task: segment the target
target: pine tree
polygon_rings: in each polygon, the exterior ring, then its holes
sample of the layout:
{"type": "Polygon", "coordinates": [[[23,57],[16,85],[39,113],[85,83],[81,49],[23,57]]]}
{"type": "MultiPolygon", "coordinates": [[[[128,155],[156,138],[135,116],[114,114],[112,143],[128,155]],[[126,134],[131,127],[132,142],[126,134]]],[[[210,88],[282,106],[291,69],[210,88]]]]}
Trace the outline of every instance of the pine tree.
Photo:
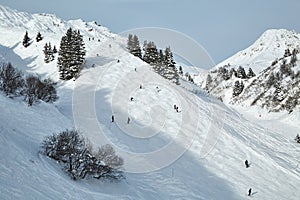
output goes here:
{"type": "Polygon", "coordinates": [[[22,43],[25,48],[27,48],[30,44],[30,40],[31,40],[28,35],[28,34],[27,30],[24,36],[23,41],[22,43]]]}
{"type": "Polygon", "coordinates": [[[284,58],[285,57],[291,56],[290,50],[288,49],[286,49],[284,54],[284,58]]]}
{"type": "Polygon", "coordinates": [[[243,89],[244,89],[244,85],[242,81],[241,82],[237,81],[234,83],[233,93],[233,97],[235,97],[242,93],[243,89]]]}
{"type": "Polygon", "coordinates": [[[151,42],[151,40],[148,44],[145,40],[144,47],[144,53],[143,60],[148,63],[148,64],[153,65],[157,64],[159,60],[158,57],[158,53],[157,48],[154,42],[151,42]]]}
{"type": "Polygon", "coordinates": [[[247,77],[246,73],[243,67],[241,66],[239,66],[237,70],[237,77],[239,78],[246,79],[247,77]]]}
{"type": "Polygon", "coordinates": [[[127,48],[131,54],[132,51],[133,43],[133,35],[131,34],[128,35],[127,46],[127,48]]]}
{"type": "Polygon", "coordinates": [[[48,43],[45,44],[43,52],[44,52],[45,57],[44,59],[45,63],[48,63],[54,60],[53,50],[52,49],[50,41],[48,45],[48,43]]]}
{"type": "Polygon", "coordinates": [[[58,58],[58,64],[60,75],[60,79],[65,80],[69,80],[73,78],[75,78],[76,79],[79,75],[81,70],[81,66],[83,63],[85,59],[85,49],[84,45],[83,38],[79,31],[73,31],[70,27],[67,31],[66,35],[62,37],[60,45],[60,48],[58,58]]]}
{"type": "Polygon", "coordinates": [[[182,66],[179,66],[179,73],[182,77],[183,74],[183,71],[182,66]]]}
{"type": "Polygon", "coordinates": [[[83,36],[80,34],[79,30],[73,32],[73,48],[74,52],[73,59],[75,61],[71,68],[70,67],[71,76],[75,78],[77,78],[79,75],[81,70],[81,66],[84,62],[85,58],[85,49],[83,40],[83,36]]]}
{"type": "Polygon", "coordinates": [[[296,64],[297,58],[297,50],[295,49],[293,49],[291,58],[290,63],[292,66],[293,68],[296,64]]]}
{"type": "Polygon", "coordinates": [[[223,80],[229,80],[231,76],[230,75],[227,69],[227,67],[226,69],[224,65],[222,68],[221,66],[218,70],[219,77],[220,76],[221,76],[223,80]]]}
{"type": "Polygon", "coordinates": [[[40,32],[38,32],[36,38],[37,43],[38,42],[42,40],[43,38],[40,32]]]}
{"type": "Polygon", "coordinates": [[[256,76],[256,75],[251,68],[249,68],[247,76],[248,78],[252,78],[252,77],[256,76]]]}
{"type": "Polygon", "coordinates": [[[177,84],[179,84],[179,77],[178,72],[175,66],[176,63],[174,62],[173,58],[173,54],[169,46],[165,50],[165,58],[164,67],[162,71],[162,76],[169,80],[171,80],[177,84]]]}
{"type": "Polygon", "coordinates": [[[141,49],[138,37],[135,35],[134,35],[132,39],[132,46],[130,51],[133,55],[142,59],[142,56],[141,49]]]}
{"type": "Polygon", "coordinates": [[[164,51],[160,49],[158,55],[158,62],[154,65],[153,66],[154,71],[159,74],[161,74],[164,67],[165,60],[165,56],[163,52],[164,51]]]}
{"type": "Polygon", "coordinates": [[[206,80],[206,84],[205,88],[208,92],[211,88],[212,82],[213,82],[212,78],[210,74],[208,74],[206,80]]]}
{"type": "Polygon", "coordinates": [[[57,52],[58,52],[55,45],[54,44],[53,50],[52,50],[55,55],[57,52]]]}

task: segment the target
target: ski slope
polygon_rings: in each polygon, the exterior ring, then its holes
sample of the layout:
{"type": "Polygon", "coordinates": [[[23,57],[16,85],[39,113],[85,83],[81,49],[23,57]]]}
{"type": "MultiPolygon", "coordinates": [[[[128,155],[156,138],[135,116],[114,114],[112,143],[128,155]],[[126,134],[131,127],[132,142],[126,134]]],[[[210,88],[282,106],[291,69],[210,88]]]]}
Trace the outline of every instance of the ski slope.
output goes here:
{"type": "Polygon", "coordinates": [[[126,40],[110,32],[105,28],[98,29],[93,23],[87,23],[77,20],[66,22],[50,15],[52,20],[61,22],[60,27],[65,27],[60,30],[50,31],[57,27],[49,22],[49,15],[44,16],[22,13],[0,6],[1,19],[0,56],[1,61],[10,61],[25,72],[35,73],[57,80],[59,100],[53,104],[42,103],[29,107],[20,99],[10,99],[0,94],[1,113],[0,118],[1,133],[0,138],[0,149],[2,153],[0,159],[0,199],[250,199],[299,199],[300,171],[299,155],[300,147],[293,140],[299,128],[299,112],[294,112],[292,116],[284,114],[268,114],[260,110],[236,107],[228,107],[212,97],[207,96],[201,89],[182,80],[180,86],[173,85],[152,71],[150,66],[128,53],[125,48],[126,40]],[[57,163],[38,153],[40,145],[44,137],[75,126],[91,141],[95,148],[102,144],[111,143],[124,160],[124,168],[126,179],[119,182],[88,180],[73,181],[62,171],[57,163]],[[42,51],[44,43],[50,41],[58,47],[60,38],[69,26],[79,28],[85,39],[87,53],[86,66],[78,80],[63,82],[58,80],[56,62],[44,64],[42,51]],[[40,31],[45,37],[41,44],[34,42],[25,50],[19,42],[23,37],[26,29],[40,31]],[[102,37],[100,42],[87,39],[96,35],[102,37]],[[245,169],[244,162],[246,158],[250,161],[250,168],[245,169]],[[247,197],[248,188],[252,188],[253,196],[247,197]],[[23,27],[25,19],[30,19],[27,27],[23,27]],[[179,112],[174,111],[173,104],[179,106],[179,112]],[[96,31],[91,34],[89,26],[93,26],[96,31]],[[43,24],[48,24],[49,31],[45,30],[43,24]],[[115,118],[115,122],[111,123],[112,114],[115,118]],[[131,120],[127,125],[128,116],[131,120]]]}

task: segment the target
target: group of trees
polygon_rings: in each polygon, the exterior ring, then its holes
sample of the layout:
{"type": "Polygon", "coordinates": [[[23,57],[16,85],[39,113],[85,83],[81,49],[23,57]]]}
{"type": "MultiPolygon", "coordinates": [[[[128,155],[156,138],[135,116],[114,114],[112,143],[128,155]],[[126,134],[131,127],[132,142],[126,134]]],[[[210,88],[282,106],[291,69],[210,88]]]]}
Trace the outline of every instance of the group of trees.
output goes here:
{"type": "Polygon", "coordinates": [[[33,75],[29,75],[24,78],[22,72],[15,68],[9,63],[7,64],[3,64],[0,69],[0,90],[7,96],[14,97],[19,96],[23,96],[28,105],[31,106],[35,103],[41,100],[45,102],[51,103],[57,100],[58,98],[55,87],[55,83],[49,79],[42,80],[37,76],[33,75]]]}
{"type": "MultiPolygon", "coordinates": [[[[31,38],[29,36],[27,31],[26,31],[24,36],[23,39],[22,43],[25,48],[28,48],[26,47],[30,46],[31,42],[31,38]]],[[[38,32],[36,36],[36,42],[38,42],[42,40],[43,38],[40,32],[38,32]]]]}
{"type": "Polygon", "coordinates": [[[58,66],[61,80],[69,80],[73,78],[75,79],[80,75],[81,67],[84,62],[85,58],[85,46],[83,41],[83,37],[80,33],[79,30],[76,31],[71,28],[69,28],[66,33],[62,38],[60,43],[60,47],[58,57],[58,66]]]}
{"type": "Polygon", "coordinates": [[[241,66],[240,65],[237,69],[233,68],[229,69],[230,65],[229,64],[222,67],[220,67],[216,70],[211,72],[211,74],[208,74],[206,78],[206,84],[205,89],[208,91],[217,86],[220,82],[225,80],[225,81],[229,80],[233,78],[236,78],[241,79],[235,81],[232,87],[233,87],[233,94],[232,92],[233,97],[235,97],[242,93],[244,89],[244,84],[242,80],[245,79],[249,79],[256,76],[256,75],[251,68],[248,69],[248,73],[246,73],[245,69],[241,66]],[[214,73],[218,74],[214,77],[214,78],[210,75],[214,73]]]}
{"type": "Polygon", "coordinates": [[[52,48],[50,41],[49,43],[46,43],[44,47],[44,50],[43,50],[45,58],[44,59],[45,63],[48,63],[54,60],[54,54],[58,52],[57,51],[55,46],[52,48]]]}
{"type": "MultiPolygon", "coordinates": [[[[81,36],[79,29],[76,31],[69,28],[66,33],[61,39],[59,52],[58,53],[58,63],[57,63],[59,70],[61,80],[69,80],[73,78],[75,79],[79,76],[81,69],[82,64],[84,63],[86,51],[85,53],[85,47],[82,34],[81,36]]],[[[46,64],[54,60],[54,54],[58,52],[54,45],[53,49],[50,42],[45,44],[43,52],[45,57],[44,60],[46,64]]],[[[31,40],[26,30],[23,40],[22,45],[26,48],[31,45],[31,40]]],[[[37,43],[43,39],[43,38],[40,32],[38,32],[36,38],[37,43]]],[[[132,53],[137,56],[138,56],[135,49],[132,49],[132,53]]],[[[135,44],[136,37],[132,37],[135,44]]]]}
{"type": "Polygon", "coordinates": [[[124,178],[123,172],[119,169],[123,166],[123,159],[116,155],[114,149],[109,145],[105,145],[99,148],[97,153],[93,153],[91,145],[81,136],[77,130],[65,130],[58,134],[46,137],[42,144],[41,149],[41,153],[57,161],[62,165],[65,172],[74,180],[83,179],[89,177],[99,179],[103,179],[118,180],[124,178]]]}
{"type": "Polygon", "coordinates": [[[142,52],[139,41],[138,36],[129,34],[128,38],[127,47],[130,53],[140,58],[144,61],[153,66],[154,71],[156,72],[165,78],[172,81],[177,84],[179,84],[179,73],[175,65],[176,64],[173,58],[173,54],[170,47],[168,47],[163,51],[162,49],[158,50],[154,42],[150,41],[149,42],[145,41],[143,46],[143,50],[144,54],[142,54],[142,52]]]}
{"type": "Polygon", "coordinates": [[[228,80],[233,76],[237,78],[244,79],[249,79],[255,76],[257,76],[256,75],[251,68],[248,69],[248,73],[246,73],[245,69],[241,66],[240,65],[237,69],[231,68],[229,71],[227,68],[227,64],[226,66],[220,67],[218,70],[218,75],[222,77],[223,80],[228,80]]]}

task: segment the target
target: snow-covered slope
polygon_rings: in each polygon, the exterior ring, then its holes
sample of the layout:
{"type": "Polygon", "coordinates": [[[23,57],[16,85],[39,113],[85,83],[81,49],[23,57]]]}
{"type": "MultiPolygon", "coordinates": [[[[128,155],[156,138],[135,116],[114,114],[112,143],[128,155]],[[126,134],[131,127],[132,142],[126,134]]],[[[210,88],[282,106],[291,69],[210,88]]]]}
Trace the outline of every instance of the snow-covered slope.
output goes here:
{"type": "Polygon", "coordinates": [[[300,195],[298,188],[300,184],[299,146],[292,140],[299,128],[299,115],[280,116],[275,124],[263,115],[258,121],[254,116],[257,111],[248,111],[243,115],[227,107],[216,99],[206,96],[204,92],[196,86],[183,81],[181,86],[173,85],[152,71],[151,67],[126,51],[124,39],[111,33],[105,28],[78,20],[65,22],[51,15],[33,15],[19,12],[0,6],[1,23],[0,28],[0,57],[2,61],[9,62],[27,72],[37,73],[45,77],[50,77],[58,81],[59,100],[53,105],[41,103],[28,108],[20,99],[11,99],[0,95],[0,104],[1,108],[0,119],[1,132],[0,137],[1,148],[0,167],[0,199],[248,199],[247,192],[251,186],[254,199],[299,199],[300,195]],[[96,146],[109,142],[113,144],[118,152],[124,159],[124,168],[126,179],[119,182],[103,182],[96,180],[87,180],[73,181],[62,171],[57,163],[39,154],[39,145],[44,137],[75,126],[96,146]],[[81,75],[76,81],[59,82],[55,60],[48,64],[44,63],[42,50],[46,41],[59,46],[60,38],[69,26],[79,29],[84,36],[87,51],[86,66],[81,75]],[[34,42],[26,49],[20,44],[26,29],[33,38],[39,30],[45,38],[40,43],[34,42]],[[249,159],[251,166],[247,170],[244,166],[244,159],[249,159]],[[110,124],[111,114],[114,114],[116,122],[110,124]],[[173,109],[173,104],[179,105],[179,113],[173,109]],[[59,26],[51,25],[50,21],[61,22],[59,26]],[[131,119],[131,124],[126,124],[128,115],[131,119]],[[130,102],[130,97],[134,97],[134,101],[130,102]]]}
{"type": "Polygon", "coordinates": [[[274,60],[283,56],[286,49],[290,49],[291,51],[294,49],[300,49],[300,34],[294,31],[290,31],[285,29],[271,29],[264,32],[252,45],[245,49],[239,52],[227,59],[220,63],[215,67],[216,69],[225,65],[229,64],[233,67],[243,66],[247,70],[251,67],[256,74],[260,72],[267,67],[271,65],[274,60]]]}
{"type": "Polygon", "coordinates": [[[299,86],[300,76],[300,65],[299,61],[300,53],[300,34],[282,29],[277,30],[268,30],[252,45],[248,48],[239,52],[216,66],[206,74],[206,81],[198,82],[201,86],[207,90],[213,95],[221,99],[224,103],[238,104],[246,106],[258,105],[272,112],[285,110],[289,112],[299,108],[300,96],[299,86]],[[249,75],[250,70],[253,70],[255,74],[249,75]]]}

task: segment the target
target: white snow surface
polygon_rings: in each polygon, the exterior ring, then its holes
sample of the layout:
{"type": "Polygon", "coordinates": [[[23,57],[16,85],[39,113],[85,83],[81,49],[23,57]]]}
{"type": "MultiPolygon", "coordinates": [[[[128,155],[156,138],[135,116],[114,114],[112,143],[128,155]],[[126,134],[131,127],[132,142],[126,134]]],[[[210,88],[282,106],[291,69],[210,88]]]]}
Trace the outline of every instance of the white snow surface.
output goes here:
{"type": "Polygon", "coordinates": [[[288,30],[284,29],[271,29],[264,32],[252,45],[245,49],[240,51],[217,65],[213,68],[218,68],[225,65],[229,64],[233,67],[238,68],[236,67],[240,66],[244,67],[247,72],[250,67],[257,74],[267,67],[271,65],[271,64],[275,59],[283,57],[286,49],[289,49],[291,53],[293,49],[300,49],[300,34],[293,31],[288,30]]]}
{"type": "MultiPolygon", "coordinates": [[[[300,146],[293,139],[299,131],[300,123],[299,112],[295,111],[292,115],[263,113],[265,111],[251,108],[229,107],[207,95],[200,89],[184,81],[178,86],[173,85],[152,71],[150,66],[128,53],[125,48],[126,40],[110,32],[107,28],[97,25],[93,22],[85,22],[81,20],[65,21],[49,14],[31,14],[19,12],[0,5],[0,62],[10,62],[25,73],[36,73],[43,77],[50,77],[58,82],[58,90],[59,100],[53,104],[42,103],[29,107],[20,99],[10,99],[0,94],[0,125],[1,129],[0,138],[0,199],[249,199],[247,198],[264,199],[296,200],[300,199],[299,187],[300,183],[300,146]],[[186,138],[195,136],[186,152],[174,162],[155,171],[140,173],[125,172],[136,165],[140,169],[149,165],[158,166],[169,157],[157,158],[155,163],[145,159],[137,160],[125,160],[124,168],[126,179],[119,182],[88,180],[72,181],[61,169],[59,164],[39,153],[41,143],[44,137],[75,126],[96,146],[105,143],[93,124],[95,120],[108,141],[116,147],[117,153],[130,152],[146,153],[160,150],[170,142],[180,149],[185,145],[186,138]],[[64,82],[59,80],[55,61],[45,64],[42,50],[45,43],[49,42],[59,48],[60,39],[69,27],[79,29],[84,36],[87,53],[85,67],[78,79],[64,82]],[[143,125],[154,131],[159,129],[159,133],[148,137],[147,132],[140,132],[140,139],[127,134],[136,133],[143,125]],[[26,29],[33,42],[28,48],[24,48],[21,43],[26,29]],[[43,40],[37,44],[35,37],[39,30],[43,36],[43,40]],[[246,169],[244,165],[245,158],[249,160],[251,167],[246,169]],[[247,191],[251,187],[254,195],[247,197],[247,191]],[[110,123],[111,114],[115,115],[116,123],[110,123]],[[179,105],[179,114],[173,108],[173,104],[179,105]],[[131,116],[131,124],[126,124],[127,116],[131,116]],[[130,102],[130,96],[134,96],[134,101],[130,102]],[[164,118],[163,125],[158,120],[164,118]],[[158,92],[156,86],[162,89],[158,92]],[[143,88],[139,89],[141,83],[143,88]]],[[[172,152],[168,152],[172,158],[172,152]]]]}

